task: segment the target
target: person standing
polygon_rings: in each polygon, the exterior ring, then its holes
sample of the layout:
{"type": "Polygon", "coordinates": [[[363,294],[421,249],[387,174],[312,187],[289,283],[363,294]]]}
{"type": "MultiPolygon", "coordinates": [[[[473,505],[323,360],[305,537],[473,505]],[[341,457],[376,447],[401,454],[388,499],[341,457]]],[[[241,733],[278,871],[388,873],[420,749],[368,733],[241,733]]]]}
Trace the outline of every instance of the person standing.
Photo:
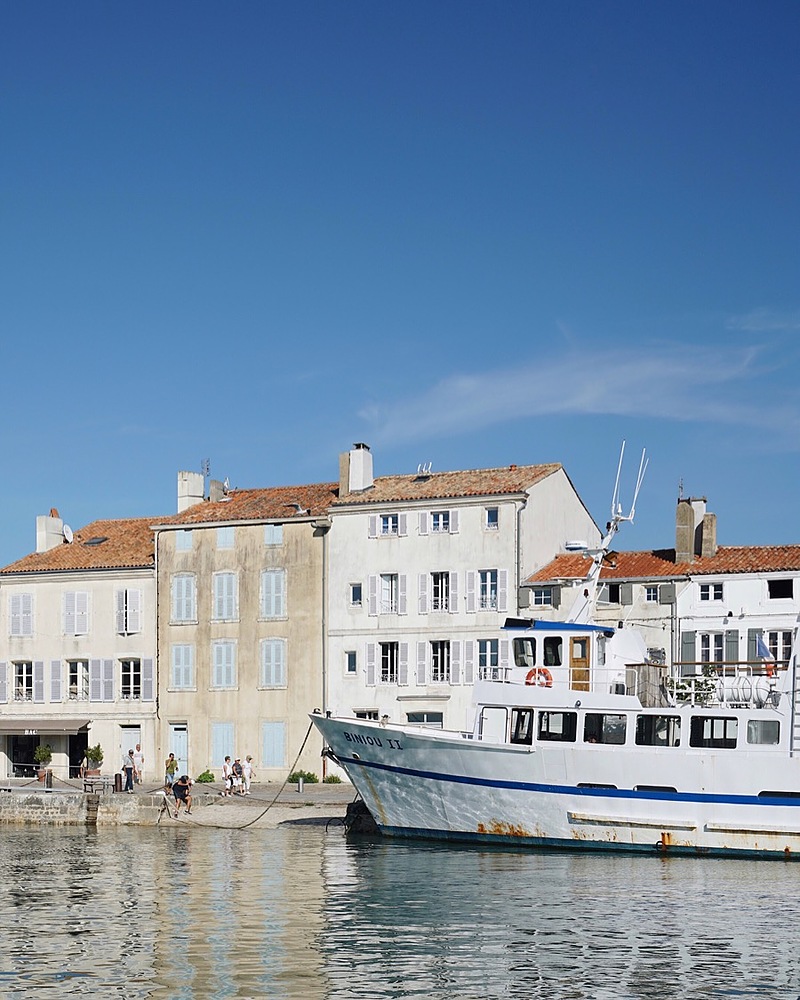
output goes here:
{"type": "Polygon", "coordinates": [[[244,793],[242,794],[249,795],[250,793],[250,788],[251,780],[255,777],[255,773],[251,755],[247,755],[245,760],[242,764],[244,793]]]}
{"type": "Polygon", "coordinates": [[[174,753],[170,752],[168,757],[165,762],[165,787],[170,788],[173,784],[175,780],[175,775],[179,766],[178,762],[175,758],[174,753]]]}
{"type": "Polygon", "coordinates": [[[143,779],[144,755],[141,749],[141,745],[137,742],[133,755],[136,771],[135,780],[137,784],[141,784],[143,779]]]}
{"type": "Polygon", "coordinates": [[[124,791],[130,793],[134,793],[134,780],[136,772],[133,749],[129,749],[127,755],[123,758],[122,765],[122,770],[125,777],[125,784],[124,791]]]}
{"type": "Polygon", "coordinates": [[[243,783],[243,768],[240,757],[236,757],[232,769],[232,781],[234,792],[240,795],[244,795],[243,783]]]}
{"type": "Polygon", "coordinates": [[[229,797],[232,793],[233,773],[230,755],[224,757],[224,762],[222,770],[222,774],[224,787],[221,793],[222,797],[229,797]]]}

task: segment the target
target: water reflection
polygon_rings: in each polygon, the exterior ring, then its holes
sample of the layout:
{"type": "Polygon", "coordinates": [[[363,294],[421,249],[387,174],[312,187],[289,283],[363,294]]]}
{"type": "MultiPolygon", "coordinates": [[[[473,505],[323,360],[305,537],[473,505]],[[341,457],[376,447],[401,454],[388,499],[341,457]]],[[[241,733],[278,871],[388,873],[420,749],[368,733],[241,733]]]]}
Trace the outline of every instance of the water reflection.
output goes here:
{"type": "Polygon", "coordinates": [[[0,919],[6,934],[0,958],[0,995],[13,997],[282,998],[293,1000],[504,998],[616,998],[799,997],[798,956],[785,943],[797,918],[800,866],[790,864],[480,850],[377,840],[344,841],[340,827],[327,835],[321,826],[290,825],[274,830],[219,830],[196,828],[87,830],[5,829],[0,840],[0,919]]]}

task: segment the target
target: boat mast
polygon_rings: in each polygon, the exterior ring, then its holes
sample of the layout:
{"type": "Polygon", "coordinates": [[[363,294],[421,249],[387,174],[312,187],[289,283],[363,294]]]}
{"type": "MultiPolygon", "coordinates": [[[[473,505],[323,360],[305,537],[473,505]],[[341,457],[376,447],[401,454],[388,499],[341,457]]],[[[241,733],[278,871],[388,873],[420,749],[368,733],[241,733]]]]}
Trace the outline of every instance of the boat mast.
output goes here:
{"type": "Polygon", "coordinates": [[[583,582],[582,593],[573,606],[568,622],[585,624],[590,622],[593,617],[599,580],[603,561],[612,541],[622,522],[633,522],[635,514],[635,506],[647,466],[646,450],[643,449],[631,506],[628,514],[624,516],[619,497],[619,485],[626,441],[622,441],[614,490],[611,505],[611,518],[606,527],[606,533],[597,549],[584,549],[585,554],[592,556],[592,564],[583,582]]]}

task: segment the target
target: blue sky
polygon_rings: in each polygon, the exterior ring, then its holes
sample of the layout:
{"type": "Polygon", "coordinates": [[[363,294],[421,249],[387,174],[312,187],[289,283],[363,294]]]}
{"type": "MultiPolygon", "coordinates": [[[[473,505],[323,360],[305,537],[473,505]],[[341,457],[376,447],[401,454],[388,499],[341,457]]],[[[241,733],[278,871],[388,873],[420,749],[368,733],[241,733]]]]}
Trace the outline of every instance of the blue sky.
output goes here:
{"type": "Polygon", "coordinates": [[[625,549],[671,546],[677,493],[707,496],[722,544],[796,543],[800,406],[798,395],[800,164],[800,5],[793,2],[403,2],[73,3],[5,4],[0,14],[0,321],[2,325],[0,566],[35,548],[35,517],[55,506],[75,529],[95,518],[160,515],[175,510],[176,473],[210,460],[212,476],[249,487],[336,480],[339,454],[357,440],[372,445],[376,474],[411,472],[423,461],[438,470],[561,461],[598,523],[606,520],[621,439],[628,440],[628,488],[643,445],[651,458],[634,525],[618,538],[625,549]]]}

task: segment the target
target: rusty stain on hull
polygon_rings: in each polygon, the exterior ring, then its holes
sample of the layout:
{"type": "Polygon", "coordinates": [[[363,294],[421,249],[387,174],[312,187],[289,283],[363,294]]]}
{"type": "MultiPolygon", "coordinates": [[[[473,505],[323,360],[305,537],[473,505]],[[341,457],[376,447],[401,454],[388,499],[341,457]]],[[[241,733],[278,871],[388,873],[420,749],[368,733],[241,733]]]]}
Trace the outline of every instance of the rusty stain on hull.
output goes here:
{"type": "Polygon", "coordinates": [[[477,833],[484,835],[504,836],[511,837],[530,837],[531,833],[523,827],[493,819],[488,822],[488,824],[478,823],[477,828],[477,833]]]}

